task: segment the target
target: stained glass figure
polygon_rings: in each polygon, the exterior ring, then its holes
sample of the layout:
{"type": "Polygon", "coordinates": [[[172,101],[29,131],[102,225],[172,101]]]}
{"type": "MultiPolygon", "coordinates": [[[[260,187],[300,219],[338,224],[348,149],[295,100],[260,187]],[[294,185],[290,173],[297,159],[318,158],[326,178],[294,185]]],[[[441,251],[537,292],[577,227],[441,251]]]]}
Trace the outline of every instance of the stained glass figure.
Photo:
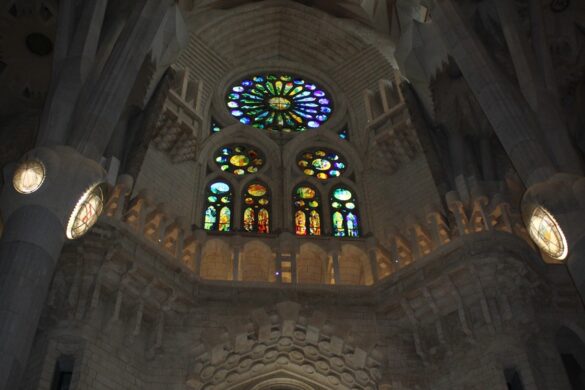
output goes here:
{"type": "Polygon", "coordinates": [[[218,123],[218,122],[213,119],[211,121],[210,127],[211,133],[216,133],[220,132],[222,128],[221,127],[218,123]]]}
{"type": "Polygon", "coordinates": [[[344,187],[336,187],[332,192],[330,202],[332,221],[333,235],[337,237],[359,237],[360,233],[358,212],[357,209],[357,201],[352,191],[344,187]]]}
{"type": "Polygon", "coordinates": [[[249,77],[232,86],[226,97],[226,104],[232,116],[238,119],[241,123],[261,129],[273,130],[287,132],[298,132],[319,127],[328,120],[332,112],[332,103],[327,93],[313,82],[286,74],[264,74],[249,77]]]}
{"type": "Polygon", "coordinates": [[[338,177],[342,175],[346,169],[347,165],[344,159],[338,154],[332,151],[325,149],[317,149],[313,150],[308,150],[300,154],[297,160],[297,164],[305,175],[315,177],[321,180],[326,180],[330,178],[338,177]]]}
{"type": "Polygon", "coordinates": [[[321,201],[317,191],[306,183],[297,187],[293,194],[294,218],[295,234],[301,236],[309,235],[312,236],[317,236],[321,235],[321,201]]]}
{"type": "Polygon", "coordinates": [[[255,182],[247,186],[243,196],[243,204],[244,210],[242,218],[243,222],[242,224],[244,231],[249,232],[266,233],[270,233],[270,199],[268,187],[261,183],[255,182]]]}
{"type": "Polygon", "coordinates": [[[229,172],[237,176],[242,176],[248,174],[255,174],[264,164],[264,158],[263,154],[252,147],[244,145],[231,145],[220,148],[215,154],[214,160],[222,171],[229,172]]]}
{"type": "Polygon", "coordinates": [[[228,232],[231,231],[232,220],[231,216],[232,212],[232,204],[233,196],[231,186],[226,182],[220,180],[211,183],[208,187],[206,195],[206,205],[203,217],[203,226],[205,230],[212,231],[228,232]]]}

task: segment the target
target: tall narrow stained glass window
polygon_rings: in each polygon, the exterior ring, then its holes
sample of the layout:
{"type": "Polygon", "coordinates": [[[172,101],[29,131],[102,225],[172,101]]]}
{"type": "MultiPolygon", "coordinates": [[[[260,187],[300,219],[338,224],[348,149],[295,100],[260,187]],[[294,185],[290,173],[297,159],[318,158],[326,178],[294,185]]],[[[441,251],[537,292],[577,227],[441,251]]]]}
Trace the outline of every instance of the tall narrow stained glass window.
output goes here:
{"type": "Polygon", "coordinates": [[[238,119],[241,123],[261,129],[273,130],[285,132],[298,132],[319,127],[328,120],[332,112],[332,102],[327,93],[320,87],[314,83],[299,77],[283,74],[262,74],[249,77],[233,85],[227,94],[226,104],[232,116],[238,119]]]}
{"type": "Polygon", "coordinates": [[[212,182],[208,187],[206,194],[206,206],[204,210],[203,220],[204,224],[204,229],[210,231],[228,232],[232,230],[232,218],[233,196],[231,187],[227,182],[220,180],[212,182]]]}
{"type": "Polygon", "coordinates": [[[336,237],[359,237],[360,233],[357,201],[352,191],[345,187],[335,187],[331,194],[330,204],[332,225],[333,235],[336,237]]]}
{"type": "Polygon", "coordinates": [[[270,196],[268,187],[263,184],[256,182],[248,185],[243,195],[243,204],[242,226],[245,232],[270,233],[270,196]]]}
{"type": "Polygon", "coordinates": [[[297,187],[293,193],[294,219],[295,234],[301,236],[320,236],[322,228],[321,225],[321,201],[318,192],[312,187],[306,184],[304,184],[297,187]]]}

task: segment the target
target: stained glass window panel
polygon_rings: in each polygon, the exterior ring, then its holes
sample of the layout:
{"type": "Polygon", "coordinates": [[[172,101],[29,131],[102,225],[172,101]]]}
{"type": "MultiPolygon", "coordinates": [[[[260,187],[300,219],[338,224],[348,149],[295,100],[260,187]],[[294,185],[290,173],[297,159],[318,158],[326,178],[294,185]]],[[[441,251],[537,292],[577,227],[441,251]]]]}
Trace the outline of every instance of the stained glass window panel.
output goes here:
{"type": "Polygon", "coordinates": [[[206,204],[203,219],[203,226],[205,230],[212,231],[228,232],[232,230],[231,220],[233,196],[231,187],[227,182],[221,181],[215,181],[208,186],[206,196],[206,204]]]}
{"type": "Polygon", "coordinates": [[[243,195],[243,204],[245,208],[242,218],[242,224],[244,231],[249,232],[266,233],[270,233],[270,200],[268,187],[261,183],[251,183],[246,188],[243,195]]]}
{"type": "Polygon", "coordinates": [[[218,122],[213,119],[212,120],[210,126],[211,133],[216,133],[220,132],[222,128],[221,127],[218,123],[218,122]]]}
{"type": "Polygon", "coordinates": [[[325,149],[316,149],[314,150],[308,150],[301,153],[297,160],[297,164],[304,174],[322,180],[326,180],[330,178],[340,177],[345,171],[347,167],[347,164],[343,158],[338,154],[332,151],[325,149]]]}
{"type": "Polygon", "coordinates": [[[295,234],[301,236],[309,235],[312,236],[317,236],[321,235],[321,201],[317,191],[313,188],[307,185],[300,185],[293,193],[294,224],[295,234]]]}
{"type": "Polygon", "coordinates": [[[331,194],[330,205],[333,231],[333,235],[337,237],[359,237],[360,235],[359,218],[356,198],[352,191],[344,187],[335,187],[331,194]]]}
{"type": "Polygon", "coordinates": [[[261,129],[273,130],[287,132],[296,132],[319,127],[328,120],[332,112],[332,101],[326,92],[316,84],[305,79],[284,74],[264,74],[249,77],[233,85],[228,92],[226,99],[226,105],[232,116],[238,119],[241,123],[261,129]]]}
{"type": "Polygon", "coordinates": [[[264,158],[263,154],[254,148],[246,145],[231,145],[220,148],[214,155],[214,161],[222,171],[231,173],[237,176],[241,176],[258,172],[264,166],[264,158]]]}

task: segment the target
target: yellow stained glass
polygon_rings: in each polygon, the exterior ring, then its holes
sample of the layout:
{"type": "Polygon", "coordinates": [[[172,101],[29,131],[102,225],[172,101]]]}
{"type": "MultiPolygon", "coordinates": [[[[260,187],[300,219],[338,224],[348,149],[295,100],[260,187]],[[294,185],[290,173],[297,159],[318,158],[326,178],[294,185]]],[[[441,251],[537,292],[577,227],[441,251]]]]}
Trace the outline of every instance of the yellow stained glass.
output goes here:
{"type": "Polygon", "coordinates": [[[230,158],[230,163],[235,166],[239,167],[243,167],[248,165],[250,161],[248,157],[240,154],[236,155],[235,155],[230,158]]]}
{"type": "Polygon", "coordinates": [[[539,247],[543,251],[553,258],[559,260],[563,260],[568,255],[568,245],[565,237],[559,225],[552,215],[540,205],[533,210],[529,223],[529,233],[531,237],[539,247]]]}

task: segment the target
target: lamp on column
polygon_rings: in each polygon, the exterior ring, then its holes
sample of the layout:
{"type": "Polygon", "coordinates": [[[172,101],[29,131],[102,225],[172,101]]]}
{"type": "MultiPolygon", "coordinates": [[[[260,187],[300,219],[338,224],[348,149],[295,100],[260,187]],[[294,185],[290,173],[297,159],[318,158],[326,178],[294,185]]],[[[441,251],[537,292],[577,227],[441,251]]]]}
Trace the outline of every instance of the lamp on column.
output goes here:
{"type": "Polygon", "coordinates": [[[105,188],[104,189],[105,183],[97,183],[87,189],[79,199],[70,216],[66,229],[66,234],[69,239],[75,239],[84,235],[97,221],[104,208],[105,188]]]}
{"type": "Polygon", "coordinates": [[[46,172],[44,164],[40,160],[32,159],[22,162],[17,168],[13,177],[13,186],[16,191],[22,194],[31,194],[38,190],[44,182],[46,177],[46,172]]]}

